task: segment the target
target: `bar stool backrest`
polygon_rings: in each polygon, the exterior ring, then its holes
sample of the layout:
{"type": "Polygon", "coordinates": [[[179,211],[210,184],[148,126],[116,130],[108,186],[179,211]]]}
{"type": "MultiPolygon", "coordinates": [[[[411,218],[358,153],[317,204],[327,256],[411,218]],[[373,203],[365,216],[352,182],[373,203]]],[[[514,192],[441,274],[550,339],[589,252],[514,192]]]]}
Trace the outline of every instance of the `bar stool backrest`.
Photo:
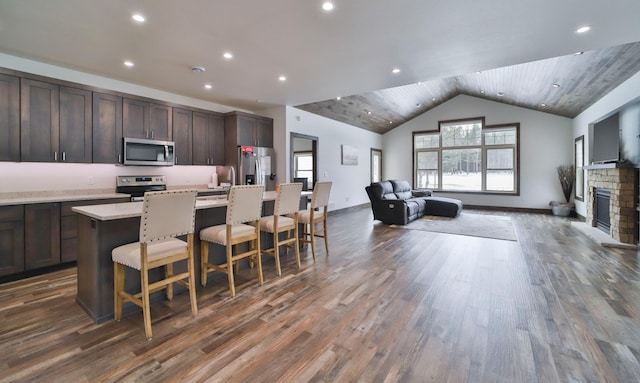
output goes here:
{"type": "Polygon", "coordinates": [[[279,185],[279,190],[276,197],[274,208],[274,215],[283,215],[295,213],[299,210],[302,187],[302,183],[288,183],[279,185]]]}
{"type": "Polygon", "coordinates": [[[332,182],[316,182],[311,199],[311,208],[313,209],[328,206],[329,201],[329,197],[332,184],[332,182]]]}
{"type": "Polygon", "coordinates": [[[166,191],[148,192],[144,194],[143,207],[141,218],[139,238],[141,243],[148,243],[194,232],[195,212],[195,206],[197,190],[176,190],[174,191],[166,191]]]}
{"type": "Polygon", "coordinates": [[[262,201],[264,186],[262,185],[237,185],[231,187],[228,201],[226,217],[226,224],[230,225],[259,220],[262,214],[262,201]]]}

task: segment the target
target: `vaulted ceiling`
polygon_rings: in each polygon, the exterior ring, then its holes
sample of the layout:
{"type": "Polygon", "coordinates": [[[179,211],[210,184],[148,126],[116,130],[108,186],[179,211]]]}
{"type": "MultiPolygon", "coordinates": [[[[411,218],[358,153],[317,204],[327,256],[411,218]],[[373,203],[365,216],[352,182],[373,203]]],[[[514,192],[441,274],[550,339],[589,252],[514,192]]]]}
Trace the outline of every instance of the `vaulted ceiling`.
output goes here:
{"type": "Polygon", "coordinates": [[[628,44],[528,63],[392,88],[297,106],[301,109],[358,127],[380,133],[384,133],[460,94],[464,94],[567,117],[573,118],[640,70],[640,42],[628,44]]]}
{"type": "Polygon", "coordinates": [[[381,133],[458,94],[469,94],[538,110],[546,102],[546,112],[572,116],[637,70],[637,45],[625,45],[640,41],[639,0],[604,1],[600,0],[474,1],[452,0],[333,0],[335,7],[330,13],[322,9],[323,0],[224,0],[110,0],[0,1],[0,66],[27,72],[38,67],[28,60],[55,65],[48,72],[65,76],[65,68],[222,105],[219,109],[230,108],[257,111],[279,105],[295,106],[381,133]],[[146,16],[144,23],[131,20],[135,12],[146,16]],[[575,30],[587,24],[592,30],[578,35],[575,30]],[[580,57],[571,56],[578,51],[586,52],[580,57]],[[202,67],[204,71],[192,71],[193,66],[202,67]],[[233,58],[224,58],[223,53],[231,53],[233,58]],[[134,66],[122,65],[128,59],[134,66]],[[561,88],[550,88],[556,82],[561,88]]]}

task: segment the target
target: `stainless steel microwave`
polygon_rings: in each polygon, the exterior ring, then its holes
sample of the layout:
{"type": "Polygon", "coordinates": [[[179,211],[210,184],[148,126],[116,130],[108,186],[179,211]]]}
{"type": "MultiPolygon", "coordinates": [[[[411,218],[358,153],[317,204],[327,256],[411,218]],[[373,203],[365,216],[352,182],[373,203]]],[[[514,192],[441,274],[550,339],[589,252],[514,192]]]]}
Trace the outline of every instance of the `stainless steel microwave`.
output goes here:
{"type": "Polygon", "coordinates": [[[124,165],[168,166],[172,166],[175,162],[175,143],[171,141],[165,141],[144,139],[132,138],[124,138],[124,165]]]}

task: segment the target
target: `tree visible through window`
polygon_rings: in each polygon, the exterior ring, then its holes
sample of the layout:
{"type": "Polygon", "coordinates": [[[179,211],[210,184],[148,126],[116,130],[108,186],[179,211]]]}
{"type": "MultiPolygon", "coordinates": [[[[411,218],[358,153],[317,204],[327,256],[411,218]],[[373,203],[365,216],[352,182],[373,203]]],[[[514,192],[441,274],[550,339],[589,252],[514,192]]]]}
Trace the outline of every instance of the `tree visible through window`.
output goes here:
{"type": "Polygon", "coordinates": [[[518,194],[517,175],[518,153],[517,149],[519,124],[485,126],[483,117],[465,120],[439,122],[439,132],[414,132],[413,139],[415,174],[414,186],[418,188],[427,188],[445,191],[506,193],[518,194]]]}

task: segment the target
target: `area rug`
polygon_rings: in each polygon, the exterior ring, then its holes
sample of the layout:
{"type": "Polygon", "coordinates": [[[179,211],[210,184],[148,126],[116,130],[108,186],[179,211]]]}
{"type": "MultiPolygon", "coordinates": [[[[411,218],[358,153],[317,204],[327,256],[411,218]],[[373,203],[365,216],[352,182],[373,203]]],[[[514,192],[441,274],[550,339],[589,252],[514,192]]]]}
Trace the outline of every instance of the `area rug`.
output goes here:
{"type": "Polygon", "coordinates": [[[504,216],[465,213],[464,211],[458,217],[453,218],[434,216],[427,216],[417,219],[406,225],[390,225],[393,227],[412,230],[418,230],[443,233],[496,239],[513,241],[517,241],[517,239],[511,218],[504,216]]]}

